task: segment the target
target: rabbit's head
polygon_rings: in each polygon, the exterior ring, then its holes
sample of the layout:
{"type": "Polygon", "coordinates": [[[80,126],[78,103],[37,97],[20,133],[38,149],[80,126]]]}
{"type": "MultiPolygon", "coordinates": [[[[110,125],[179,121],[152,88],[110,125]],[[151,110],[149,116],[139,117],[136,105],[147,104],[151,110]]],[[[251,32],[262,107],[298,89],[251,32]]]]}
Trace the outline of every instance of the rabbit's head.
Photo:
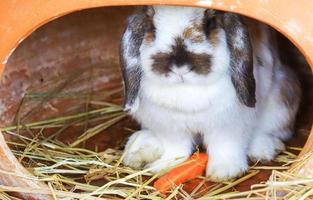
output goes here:
{"type": "MultiPolygon", "coordinates": [[[[229,76],[233,84],[240,102],[250,107],[255,106],[255,82],[253,74],[253,57],[249,34],[243,22],[239,16],[235,14],[221,12],[208,9],[185,7],[156,6],[151,7],[149,6],[128,21],[128,27],[125,32],[123,38],[121,52],[125,69],[136,69],[129,66],[136,66],[137,79],[145,78],[164,85],[179,84],[212,84],[223,76],[229,76]]],[[[124,69],[124,79],[131,80],[130,75],[124,69]]],[[[129,89],[132,87],[128,84],[129,89]]]]}

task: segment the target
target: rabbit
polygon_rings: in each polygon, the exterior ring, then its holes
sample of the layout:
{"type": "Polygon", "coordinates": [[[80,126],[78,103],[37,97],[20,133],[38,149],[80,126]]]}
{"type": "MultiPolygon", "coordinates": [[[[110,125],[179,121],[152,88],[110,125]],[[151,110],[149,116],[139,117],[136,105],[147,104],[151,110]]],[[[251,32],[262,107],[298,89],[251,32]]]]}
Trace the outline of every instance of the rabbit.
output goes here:
{"type": "Polygon", "coordinates": [[[221,181],[237,177],[248,171],[248,160],[267,162],[271,161],[280,151],[284,150],[284,142],[292,136],[295,119],[301,97],[301,89],[298,79],[291,69],[286,66],[280,61],[273,31],[266,25],[255,22],[236,14],[202,8],[166,6],[146,6],[129,17],[120,43],[120,59],[125,91],[124,109],[141,125],[141,129],[130,136],[125,146],[123,164],[135,168],[148,168],[153,173],[161,172],[186,160],[194,151],[197,146],[202,144],[210,158],[205,172],[212,180],[221,181]]]}

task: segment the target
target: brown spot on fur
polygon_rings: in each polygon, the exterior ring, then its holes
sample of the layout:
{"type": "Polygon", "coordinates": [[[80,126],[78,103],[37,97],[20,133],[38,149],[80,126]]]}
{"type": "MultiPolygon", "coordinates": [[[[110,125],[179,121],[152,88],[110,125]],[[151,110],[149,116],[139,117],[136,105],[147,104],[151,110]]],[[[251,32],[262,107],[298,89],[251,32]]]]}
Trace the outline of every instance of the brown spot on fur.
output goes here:
{"type": "Polygon", "coordinates": [[[205,11],[205,17],[203,20],[202,28],[202,32],[204,32],[210,44],[212,44],[213,47],[216,47],[218,44],[220,40],[219,35],[220,30],[223,28],[223,22],[222,24],[221,14],[217,13],[213,10],[209,9],[205,11]]]}
{"type": "Polygon", "coordinates": [[[196,43],[200,43],[204,42],[205,38],[205,36],[203,34],[203,30],[199,30],[199,29],[198,25],[192,25],[194,26],[185,29],[183,33],[183,37],[186,39],[190,39],[192,41],[190,42],[196,43]]]}
{"type": "Polygon", "coordinates": [[[186,28],[183,33],[183,37],[187,39],[190,39],[192,37],[193,33],[193,28],[191,27],[187,28],[186,28]]]}
{"type": "Polygon", "coordinates": [[[211,31],[208,36],[209,43],[212,44],[213,47],[216,47],[218,44],[220,40],[219,35],[219,29],[214,29],[216,30],[211,31]]]}
{"type": "Polygon", "coordinates": [[[146,33],[144,39],[145,42],[148,43],[152,43],[150,42],[154,41],[155,37],[155,27],[151,18],[148,18],[148,19],[145,26],[146,33]]]}
{"type": "Polygon", "coordinates": [[[210,71],[211,67],[211,56],[207,54],[195,54],[191,53],[190,55],[192,62],[192,67],[193,71],[194,71],[199,74],[208,74],[210,71]]]}
{"type": "Polygon", "coordinates": [[[152,56],[153,61],[152,70],[160,74],[164,74],[166,75],[171,71],[169,67],[170,67],[171,63],[171,58],[170,60],[171,55],[167,53],[161,53],[161,52],[152,56]]]}
{"type": "Polygon", "coordinates": [[[216,11],[212,9],[209,9],[205,10],[204,14],[206,18],[211,19],[209,18],[213,18],[216,14],[216,11]]]}
{"type": "Polygon", "coordinates": [[[155,36],[154,32],[150,32],[146,33],[146,34],[144,39],[145,43],[150,43],[154,41],[155,37],[155,36]]]}
{"type": "Polygon", "coordinates": [[[203,27],[203,24],[197,23],[196,22],[193,26],[195,30],[194,32],[194,36],[192,37],[191,41],[195,43],[201,43],[205,41],[205,35],[203,27]]]}
{"type": "Polygon", "coordinates": [[[170,69],[172,68],[174,64],[176,67],[180,67],[186,65],[190,68],[190,70],[198,74],[207,74],[210,72],[211,66],[211,56],[207,54],[196,54],[188,51],[185,46],[184,43],[183,39],[177,37],[175,45],[172,46],[172,50],[171,53],[164,53],[160,52],[152,56],[153,61],[152,70],[160,74],[168,75],[172,70],[170,69]]]}
{"type": "Polygon", "coordinates": [[[198,32],[203,33],[203,24],[199,23],[194,23],[196,24],[193,24],[194,29],[198,32]]]}
{"type": "Polygon", "coordinates": [[[192,38],[191,39],[192,42],[195,43],[201,43],[205,41],[205,37],[202,35],[197,35],[192,38]]]}

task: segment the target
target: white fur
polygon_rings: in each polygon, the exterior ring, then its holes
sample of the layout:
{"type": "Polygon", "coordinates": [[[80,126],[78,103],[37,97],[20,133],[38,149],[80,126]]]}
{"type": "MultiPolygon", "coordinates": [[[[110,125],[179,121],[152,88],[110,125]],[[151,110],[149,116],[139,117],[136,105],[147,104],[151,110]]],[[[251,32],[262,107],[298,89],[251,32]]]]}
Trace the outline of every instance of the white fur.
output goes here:
{"type": "Polygon", "coordinates": [[[148,130],[143,130],[137,132],[130,137],[128,142],[125,148],[126,149],[125,154],[124,161],[123,159],[124,164],[129,165],[130,165],[135,168],[141,168],[143,164],[152,162],[160,158],[164,151],[162,145],[159,145],[158,142],[157,138],[152,134],[150,134],[148,130]]]}
{"type": "MultiPolygon", "coordinates": [[[[246,171],[248,167],[247,162],[247,155],[258,160],[271,160],[275,155],[277,150],[284,149],[281,140],[287,133],[279,130],[286,120],[285,116],[289,116],[291,111],[278,100],[279,93],[278,89],[279,80],[273,78],[274,68],[283,68],[279,62],[274,63],[270,49],[270,43],[267,37],[267,27],[262,27],[262,40],[260,44],[254,45],[254,51],[264,62],[267,66],[259,67],[255,61],[254,72],[256,83],[256,92],[257,102],[255,108],[250,108],[239,102],[229,74],[229,66],[230,60],[224,31],[219,32],[220,42],[214,50],[209,42],[196,44],[186,42],[188,50],[198,53],[210,52],[213,56],[211,73],[205,76],[191,72],[178,75],[174,74],[168,77],[158,75],[151,71],[151,56],[159,51],[168,52],[176,36],[182,35],[182,31],[203,15],[204,9],[175,7],[155,7],[154,23],[157,28],[156,39],[153,44],[141,45],[141,64],[144,72],[142,77],[137,110],[131,114],[141,124],[144,131],[140,131],[135,134],[138,140],[134,141],[135,135],[131,137],[126,147],[126,159],[125,164],[137,167],[150,161],[147,167],[152,167],[157,171],[177,163],[176,159],[181,158],[178,162],[182,162],[192,153],[193,139],[198,134],[202,134],[209,156],[209,162],[206,174],[214,179],[226,179],[234,177],[246,171]]],[[[239,37],[236,46],[243,45],[239,37]]]]}
{"type": "MultiPolygon", "coordinates": [[[[135,58],[137,57],[132,56],[131,53],[133,50],[132,51],[132,46],[128,45],[126,44],[128,43],[122,43],[123,47],[122,48],[124,51],[123,55],[124,54],[126,58],[125,61],[128,63],[124,66],[130,67],[128,68],[131,68],[137,65],[138,63],[138,59],[135,58]]],[[[123,40],[128,41],[131,36],[131,32],[130,30],[126,30],[125,34],[124,32],[123,40]]]]}

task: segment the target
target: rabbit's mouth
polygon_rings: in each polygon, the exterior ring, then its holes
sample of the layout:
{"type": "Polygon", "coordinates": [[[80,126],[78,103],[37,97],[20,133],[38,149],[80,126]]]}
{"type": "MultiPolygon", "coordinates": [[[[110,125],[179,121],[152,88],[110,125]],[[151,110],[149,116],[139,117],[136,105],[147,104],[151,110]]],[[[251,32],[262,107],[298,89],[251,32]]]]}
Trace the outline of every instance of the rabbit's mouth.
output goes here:
{"type": "Polygon", "coordinates": [[[184,83],[184,77],[182,76],[180,76],[181,82],[184,83]]]}
{"type": "Polygon", "coordinates": [[[171,83],[176,84],[184,84],[188,83],[188,75],[186,74],[178,74],[174,72],[171,72],[171,73],[167,75],[166,79],[171,83]]]}
{"type": "Polygon", "coordinates": [[[183,75],[178,75],[179,80],[178,81],[177,83],[185,83],[185,79],[184,79],[183,75]]]}

